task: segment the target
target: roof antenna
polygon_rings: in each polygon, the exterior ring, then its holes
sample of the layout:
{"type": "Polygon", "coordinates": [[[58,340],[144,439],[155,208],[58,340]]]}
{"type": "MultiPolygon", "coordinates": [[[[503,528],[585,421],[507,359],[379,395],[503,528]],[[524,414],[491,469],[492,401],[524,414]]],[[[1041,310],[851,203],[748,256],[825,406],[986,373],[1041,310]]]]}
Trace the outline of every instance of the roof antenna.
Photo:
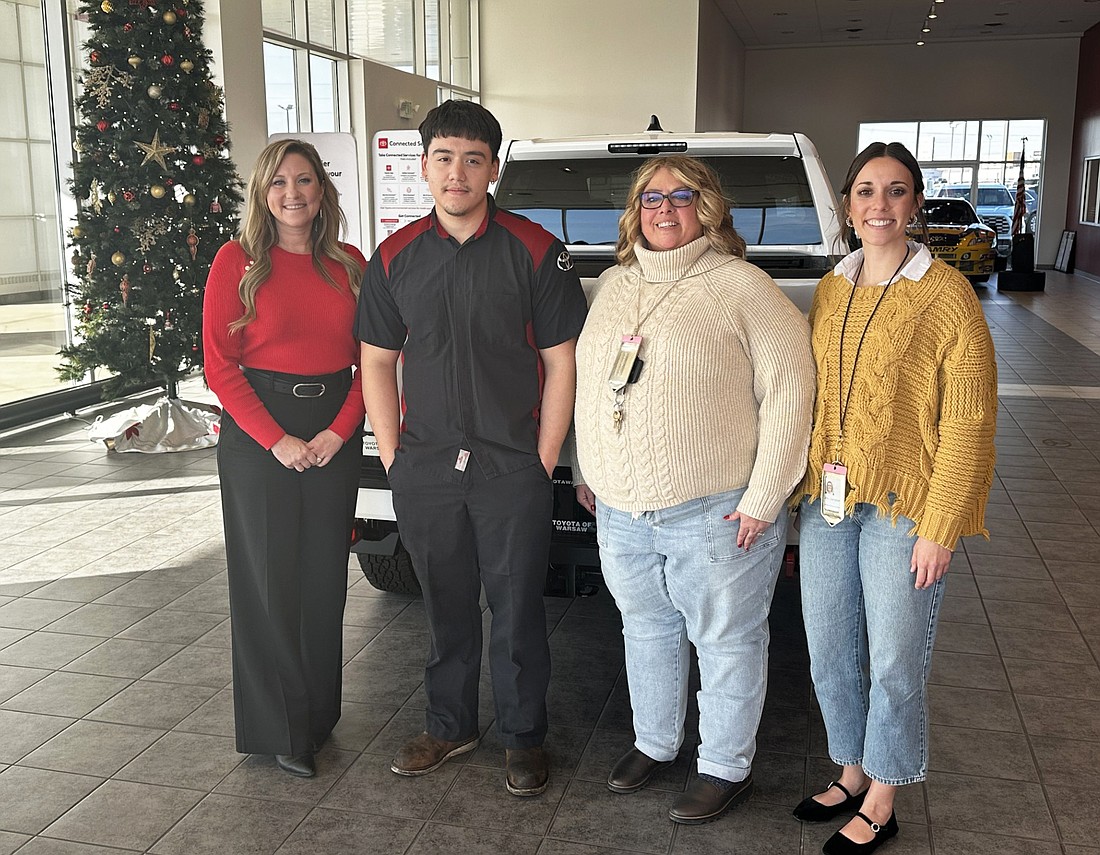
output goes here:
{"type": "Polygon", "coordinates": [[[646,130],[648,132],[663,132],[658,116],[652,113],[649,125],[646,130]]]}

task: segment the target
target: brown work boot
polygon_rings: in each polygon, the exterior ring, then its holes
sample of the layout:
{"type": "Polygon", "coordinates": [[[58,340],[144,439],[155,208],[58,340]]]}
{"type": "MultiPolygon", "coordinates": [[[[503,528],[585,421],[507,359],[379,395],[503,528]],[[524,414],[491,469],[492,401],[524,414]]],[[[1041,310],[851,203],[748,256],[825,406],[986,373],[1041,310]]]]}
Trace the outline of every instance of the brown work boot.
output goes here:
{"type": "Polygon", "coordinates": [[[541,746],[532,748],[506,750],[506,786],[509,793],[516,796],[534,796],[542,793],[547,789],[549,781],[549,764],[547,755],[541,746]]]}
{"type": "Polygon", "coordinates": [[[397,751],[391,764],[391,769],[394,773],[405,776],[421,776],[431,772],[453,757],[472,751],[478,747],[479,739],[477,735],[458,741],[448,741],[439,739],[427,733],[423,732],[409,741],[397,751]]]}

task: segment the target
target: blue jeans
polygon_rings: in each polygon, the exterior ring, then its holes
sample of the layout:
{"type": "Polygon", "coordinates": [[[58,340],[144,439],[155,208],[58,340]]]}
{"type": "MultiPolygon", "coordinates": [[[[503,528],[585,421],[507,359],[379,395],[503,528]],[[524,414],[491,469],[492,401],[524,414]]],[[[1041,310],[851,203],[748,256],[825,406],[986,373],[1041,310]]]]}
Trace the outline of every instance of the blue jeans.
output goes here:
{"type": "Polygon", "coordinates": [[[912,519],[899,515],[895,525],[872,504],[861,503],[835,527],[830,527],[821,516],[818,503],[802,502],[800,532],[800,572],[804,621],[809,646],[812,679],[828,733],[829,754],[837,765],[860,765],[871,779],[896,786],[925,780],[928,752],[928,730],[926,689],[944,580],[917,591],[910,564],[916,536],[907,533],[915,527],[912,519]]]}
{"type": "Polygon", "coordinates": [[[598,538],[603,576],[623,616],[627,672],[637,749],[659,762],[675,759],[684,737],[690,656],[689,641],[697,648],[701,685],[698,695],[700,738],[698,771],[731,781],[744,780],[750,772],[766,689],[769,634],[767,617],[786,541],[787,516],[784,512],[748,551],[736,547],[739,524],[722,518],[735,510],[744,490],[740,489],[682,503],[669,509],[633,514],[616,510],[597,500],[598,538]]]}

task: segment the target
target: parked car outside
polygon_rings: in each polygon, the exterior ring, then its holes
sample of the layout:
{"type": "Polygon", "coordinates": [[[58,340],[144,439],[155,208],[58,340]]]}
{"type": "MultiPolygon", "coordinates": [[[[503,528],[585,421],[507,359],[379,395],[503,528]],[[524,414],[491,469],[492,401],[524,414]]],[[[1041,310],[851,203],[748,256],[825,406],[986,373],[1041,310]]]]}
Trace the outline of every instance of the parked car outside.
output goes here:
{"type": "MultiPolygon", "coordinates": [[[[996,255],[997,232],[991,227],[983,223],[972,205],[963,198],[935,197],[926,200],[923,209],[928,225],[929,237],[929,249],[933,256],[956,268],[973,283],[985,282],[994,270],[996,255]]],[[[919,240],[923,238],[918,226],[910,229],[910,237],[919,240]]]]}
{"type": "MultiPolygon", "coordinates": [[[[976,202],[972,197],[972,189],[970,184],[951,184],[940,187],[934,198],[950,197],[963,199],[972,204],[982,221],[997,231],[997,250],[1004,255],[1011,250],[1011,229],[1015,205],[1015,192],[1003,184],[984,183],[978,185],[976,202]]],[[[1037,203],[1037,199],[1027,201],[1026,230],[1034,231],[1037,203]]]]}

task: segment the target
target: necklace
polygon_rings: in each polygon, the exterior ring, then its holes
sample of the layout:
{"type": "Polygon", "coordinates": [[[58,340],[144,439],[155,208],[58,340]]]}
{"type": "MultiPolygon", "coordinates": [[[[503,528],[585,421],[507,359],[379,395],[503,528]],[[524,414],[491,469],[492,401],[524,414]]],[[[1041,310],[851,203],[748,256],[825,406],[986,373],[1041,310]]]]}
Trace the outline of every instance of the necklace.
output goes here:
{"type": "Polygon", "coordinates": [[[839,381],[838,398],[838,419],[839,425],[837,449],[835,462],[839,464],[843,446],[844,426],[854,382],[856,368],[866,334],[889,288],[896,280],[909,258],[910,251],[907,245],[905,255],[883,289],[876,302],[859,338],[851,369],[847,391],[844,393],[843,374],[843,358],[846,327],[858,281],[863,268],[863,258],[857,271],[842,323],[839,347],[838,377],[839,381]]]}

